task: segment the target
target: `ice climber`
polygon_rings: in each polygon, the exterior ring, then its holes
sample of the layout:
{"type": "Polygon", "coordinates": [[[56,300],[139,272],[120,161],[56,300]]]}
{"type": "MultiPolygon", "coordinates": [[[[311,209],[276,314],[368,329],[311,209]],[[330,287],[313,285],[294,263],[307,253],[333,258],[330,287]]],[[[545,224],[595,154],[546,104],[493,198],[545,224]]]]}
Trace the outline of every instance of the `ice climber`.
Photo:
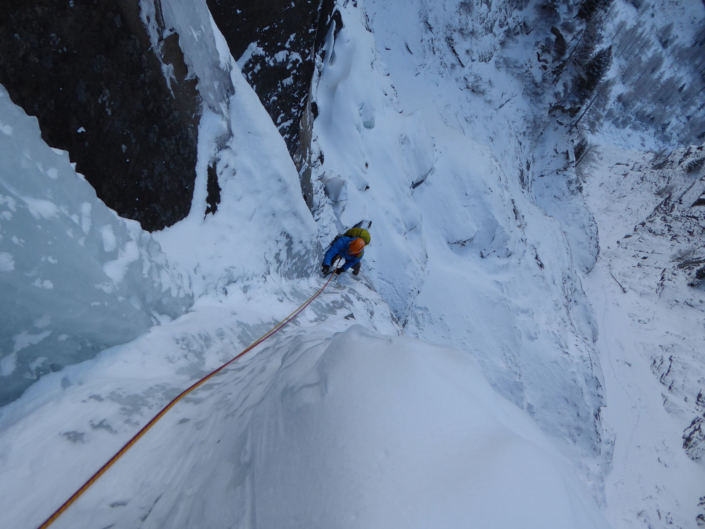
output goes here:
{"type": "MultiPolygon", "coordinates": [[[[364,254],[365,240],[360,237],[349,237],[347,234],[336,239],[326,253],[324,259],[322,267],[322,271],[324,275],[328,274],[334,260],[341,258],[346,260],[342,267],[336,269],[335,273],[339,274],[351,268],[353,269],[353,275],[358,275],[361,267],[361,260],[364,254]]],[[[367,237],[369,241],[369,233],[367,237]]]]}

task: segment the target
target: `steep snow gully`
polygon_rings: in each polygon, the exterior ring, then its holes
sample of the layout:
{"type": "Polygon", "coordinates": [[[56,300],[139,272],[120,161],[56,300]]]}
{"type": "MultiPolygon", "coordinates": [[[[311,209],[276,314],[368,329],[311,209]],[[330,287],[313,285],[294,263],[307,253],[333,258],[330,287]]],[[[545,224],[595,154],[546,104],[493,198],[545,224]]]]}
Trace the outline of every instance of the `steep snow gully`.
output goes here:
{"type": "MultiPolygon", "coordinates": [[[[67,156],[44,142],[36,119],[25,114],[0,86],[0,519],[0,527],[36,528],[174,397],[244,349],[322,287],[321,254],[334,236],[362,219],[373,222],[360,276],[340,275],[286,328],[183,398],[51,526],[55,528],[428,528],[693,528],[705,525],[705,403],[703,245],[704,147],[669,145],[638,123],[618,130],[615,103],[595,95],[594,110],[575,131],[564,124],[570,120],[568,85],[542,90],[551,52],[560,63],[559,36],[582,33],[598,43],[599,29],[585,6],[610,10],[606,32],[630,26],[645,40],[651,12],[671,16],[679,31],[654,29],[673,62],[705,19],[705,7],[667,8],[673,2],[554,2],[552,7],[533,2],[341,0],[316,65],[308,103],[317,109],[310,136],[311,210],[302,197],[300,177],[280,132],[241,72],[258,47],[234,58],[203,0],[140,0],[143,21],[156,48],[160,41],[155,5],[175,33],[204,103],[199,123],[196,177],[190,215],[169,228],[151,234],[107,208],[67,156]],[[205,213],[213,172],[221,192],[217,211],[205,213]]],[[[623,75],[628,53],[602,73],[616,93],[632,94],[623,75]]],[[[691,134],[699,125],[676,116],[677,135],[691,134]]]]}

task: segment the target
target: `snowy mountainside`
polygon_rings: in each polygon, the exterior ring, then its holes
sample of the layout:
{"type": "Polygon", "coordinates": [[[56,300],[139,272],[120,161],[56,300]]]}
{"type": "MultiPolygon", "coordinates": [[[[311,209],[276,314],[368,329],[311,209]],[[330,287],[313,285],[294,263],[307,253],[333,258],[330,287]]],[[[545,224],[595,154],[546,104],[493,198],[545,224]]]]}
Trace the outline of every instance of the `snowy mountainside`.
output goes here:
{"type": "MultiPolygon", "coordinates": [[[[372,221],[373,239],[362,266],[410,335],[460,348],[476,357],[494,388],[533,416],[596,485],[594,493],[600,495],[601,466],[606,463],[599,417],[602,375],[593,344],[597,332],[592,311],[583,291],[568,242],[560,224],[537,209],[506,161],[501,162],[491,150],[473,139],[472,125],[458,123],[459,110],[471,108],[464,92],[458,90],[454,79],[424,69],[419,49],[410,54],[401,36],[404,31],[419,31],[408,20],[414,10],[407,4],[369,4],[369,33],[362,1],[342,9],[344,26],[335,40],[332,53],[326,55],[315,100],[321,112],[314,125],[314,157],[323,161],[316,170],[320,177],[315,214],[324,238],[362,217],[372,221]],[[333,176],[344,180],[345,194],[332,197],[325,183],[333,176]],[[374,40],[378,34],[383,42],[382,58],[374,40]]],[[[509,152],[517,139],[496,130],[496,143],[509,152]]],[[[494,109],[475,105],[473,112],[489,122],[494,109]]]]}
{"type": "MultiPolygon", "coordinates": [[[[610,522],[620,527],[635,523],[648,527],[691,526],[701,514],[702,467],[690,461],[701,443],[702,327],[698,303],[700,291],[690,291],[700,281],[702,228],[698,204],[702,203],[702,148],[683,149],[657,156],[658,179],[648,167],[654,155],[633,150],[639,161],[630,172],[630,190],[595,198],[585,192],[586,186],[625,186],[615,175],[593,167],[591,160],[608,143],[640,149],[660,144],[646,129],[620,129],[590,118],[576,128],[547,112],[553,100],[541,76],[526,75],[526,63],[519,63],[538,41],[535,35],[512,32],[511,24],[521,20],[510,8],[480,6],[488,16],[486,27],[479,25],[480,18],[462,13],[466,2],[428,3],[358,2],[342,10],[345,27],[338,36],[330,62],[323,64],[317,95],[321,116],[316,123],[320,184],[316,214],[324,236],[363,216],[383,235],[383,245],[368,248],[367,271],[410,334],[472,352],[496,390],[531,412],[545,431],[568,441],[563,447],[575,459],[577,453],[598,497],[606,498],[610,522]],[[640,250],[661,254],[657,277],[647,277],[632,251],[611,265],[640,280],[661,290],[671,280],[673,302],[660,299],[640,300],[636,306],[657,315],[671,306],[682,306],[688,323],[674,322],[678,335],[653,315],[647,366],[638,373],[649,378],[634,386],[649,396],[628,409],[617,391],[606,426],[600,416],[611,406],[604,394],[603,369],[609,367],[612,392],[623,365],[610,360],[611,343],[639,335],[615,323],[627,320],[640,329],[639,309],[623,315],[606,310],[601,292],[618,284],[603,270],[611,252],[613,236],[610,219],[596,218],[602,207],[620,208],[617,196],[631,197],[630,204],[644,214],[624,232],[638,226],[640,250]],[[630,413],[646,414],[663,400],[675,421],[656,412],[649,426],[635,426],[630,413]],[[456,57],[465,37],[469,55],[487,47],[489,60],[464,61],[456,57]],[[637,458],[631,446],[640,433],[654,449],[637,458]],[[583,382],[562,385],[566,371],[583,382]],[[642,467],[653,472],[646,481],[641,477],[642,467]],[[478,25],[461,30],[464,19],[478,25]],[[385,144],[390,134],[399,139],[393,145],[385,144]],[[653,387],[653,372],[662,381],[653,387]],[[661,398],[660,383],[669,390],[661,398]],[[368,88],[377,84],[377,98],[368,88]],[[589,296],[582,288],[589,281],[589,296]]],[[[687,24],[700,19],[701,9],[693,5],[695,18],[673,20],[687,24]]],[[[655,28],[643,37],[652,43],[655,28]]],[[[692,127],[703,122],[693,115],[692,127]]]]}
{"type": "Polygon", "coordinates": [[[614,2],[605,18],[605,42],[613,45],[614,68],[608,74],[610,100],[598,113],[621,132],[631,129],[640,133],[642,141],[653,133],[657,139],[673,146],[701,143],[705,137],[705,109],[702,105],[702,93],[705,88],[705,2],[681,2],[670,0],[614,2]]]}
{"type": "Polygon", "coordinates": [[[606,481],[608,516],[616,527],[630,527],[626,523],[639,520],[646,527],[693,527],[705,523],[703,508],[703,392],[705,385],[704,326],[705,296],[696,276],[702,260],[702,231],[705,225],[701,206],[694,205],[705,188],[702,171],[687,170],[692,161],[700,158],[702,147],[675,150],[669,153],[653,154],[601,145],[584,171],[586,197],[598,220],[602,243],[602,253],[594,270],[585,280],[588,294],[597,311],[601,334],[597,344],[605,374],[607,406],[603,414],[607,426],[614,434],[614,456],[611,471],[606,481]]]}
{"type": "MultiPolygon", "coordinates": [[[[610,108],[610,100],[597,99],[586,119],[572,127],[569,116],[617,77],[603,69],[606,2],[340,1],[316,64],[311,91],[313,207],[310,213],[286,143],[232,56],[204,1],[164,0],[163,27],[153,2],[142,0],[144,19],[156,50],[173,28],[205,102],[200,119],[195,184],[190,214],[180,222],[151,236],[112,216],[114,235],[128,233],[152,252],[124,275],[126,281],[171,280],[183,290],[187,314],[170,314],[133,341],[104,350],[94,358],[47,375],[0,411],[0,510],[3,526],[36,527],[175,395],[252,343],[322,286],[318,271],[322,251],[337,234],[362,219],[373,221],[361,276],[342,275],[290,326],[179,403],[61,518],[55,527],[438,527],[687,528],[704,521],[702,507],[702,283],[702,147],[653,155],[607,145],[658,144],[646,128],[624,134],[594,117],[610,108]],[[564,74],[562,87],[553,86],[547,62],[561,63],[558,34],[576,37],[563,52],[575,51],[588,30],[589,42],[564,74]],[[221,195],[216,210],[208,200],[215,179],[221,195]],[[542,5],[557,9],[542,18],[542,5]]],[[[37,132],[19,134],[4,121],[18,108],[0,105],[0,135],[12,136],[14,158],[31,147],[50,154],[37,132]]],[[[35,236],[32,251],[42,247],[44,222],[28,211],[0,222],[23,219],[21,228],[35,236]]],[[[16,176],[31,185],[46,181],[42,164],[20,163],[16,176]]],[[[0,253],[0,266],[34,281],[33,270],[0,253]]],[[[107,252],[113,241],[92,231],[85,246],[107,252]]],[[[83,224],[69,215],[78,205],[69,200],[59,227],[83,224]]],[[[33,336],[47,326],[45,315],[30,321],[33,336]]],[[[618,17],[633,17],[626,2],[616,1],[618,17]]],[[[50,199],[65,190],[38,184],[50,199]]],[[[94,294],[95,285],[82,282],[74,288],[94,294]]],[[[110,213],[93,195],[93,210],[110,213]]],[[[659,24],[644,34],[651,44],[659,24]]]]}
{"type": "MultiPolygon", "coordinates": [[[[463,526],[474,519],[485,528],[521,524],[536,527],[607,528],[603,517],[571,465],[525,412],[494,392],[474,360],[463,352],[404,337],[388,303],[375,290],[370,277],[339,277],[295,322],[250,356],[185,398],[55,523],[55,527],[99,526],[128,527],[367,527],[374,524],[412,527],[463,526]]],[[[219,142],[227,126],[220,115],[205,113],[201,125],[197,187],[191,216],[155,236],[173,263],[186,273],[198,298],[187,315],[155,327],[131,343],[107,349],[96,358],[46,376],[1,411],[0,422],[0,499],[4,522],[14,527],[35,527],[180,390],[231,357],[309,297],[322,283],[317,275],[300,278],[316,251],[316,232],[297,187],[297,175],[281,137],[237,69],[231,70],[235,92],[229,103],[231,140],[219,142]],[[215,156],[223,199],[215,214],[202,217],[207,161],[215,156]]]]}

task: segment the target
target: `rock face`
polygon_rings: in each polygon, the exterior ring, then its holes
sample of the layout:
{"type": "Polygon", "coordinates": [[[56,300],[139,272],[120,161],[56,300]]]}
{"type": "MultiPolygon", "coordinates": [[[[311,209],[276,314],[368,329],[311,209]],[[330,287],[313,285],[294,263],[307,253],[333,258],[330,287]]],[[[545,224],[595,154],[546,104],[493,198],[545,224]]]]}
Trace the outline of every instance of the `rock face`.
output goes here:
{"type": "Polygon", "coordinates": [[[242,0],[207,0],[208,7],[218,27],[227,41],[231,54],[237,61],[244,75],[259,97],[262,103],[285,140],[289,151],[301,174],[304,197],[311,208],[311,194],[304,173],[307,166],[311,130],[315,113],[311,114],[309,95],[315,71],[315,57],[321,50],[332,21],[336,20],[336,28],[340,29],[342,22],[333,0],[309,0],[298,2],[287,0],[271,0],[267,2],[246,2],[242,0]]]}
{"type": "Polygon", "coordinates": [[[197,127],[200,109],[200,98],[195,88],[196,80],[185,80],[187,71],[175,34],[162,62],[173,65],[174,80],[167,86],[159,59],[150,48],[150,42],[141,18],[137,0],[123,0],[105,3],[98,0],[72,0],[68,2],[5,0],[0,27],[0,83],[6,87],[13,101],[38,119],[44,140],[52,147],[68,151],[77,171],[85,175],[103,201],[121,216],[139,221],[146,230],[154,231],[172,224],[188,214],[192,198],[197,154],[197,127]]]}
{"type": "Polygon", "coordinates": [[[232,56],[237,60],[247,80],[254,89],[287,143],[290,153],[295,153],[298,142],[298,126],[305,106],[314,66],[313,52],[320,5],[318,0],[310,0],[295,3],[288,0],[274,0],[266,2],[247,2],[240,0],[208,0],[208,7],[218,27],[228,43],[232,56]]]}
{"type": "MultiPolygon", "coordinates": [[[[177,32],[159,32],[160,47],[151,42],[145,23],[164,26],[159,1],[155,12],[158,20],[145,22],[138,0],[122,0],[108,4],[93,0],[74,0],[66,2],[6,0],[0,25],[0,82],[8,91],[12,100],[39,121],[43,139],[52,147],[66,150],[103,201],[123,217],[139,221],[150,232],[173,224],[189,214],[195,178],[198,122],[202,100],[196,88],[197,80],[184,59],[177,32]]],[[[240,1],[208,0],[207,4],[232,53],[282,135],[301,175],[305,198],[311,206],[308,163],[311,127],[316,114],[309,100],[317,53],[321,50],[335,13],[335,0],[310,0],[295,3],[285,0],[251,3],[240,1]]],[[[338,14],[336,28],[342,25],[338,14]]]]}

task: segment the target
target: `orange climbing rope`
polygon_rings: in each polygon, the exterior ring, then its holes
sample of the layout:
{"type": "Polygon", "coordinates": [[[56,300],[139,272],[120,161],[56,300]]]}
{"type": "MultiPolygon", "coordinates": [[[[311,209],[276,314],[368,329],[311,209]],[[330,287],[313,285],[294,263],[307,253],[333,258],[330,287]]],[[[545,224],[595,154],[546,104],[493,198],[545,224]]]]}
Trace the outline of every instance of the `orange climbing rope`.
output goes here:
{"type": "Polygon", "coordinates": [[[302,305],[272,329],[236,356],[192,385],[181,393],[170,402],[136,434],[108,461],[94,474],[39,527],[39,529],[46,529],[64,512],[87,490],[150,429],[180,400],[236,360],[240,358],[276,333],[289,323],[308,307],[323,291],[337,274],[331,273],[329,278],[321,288],[302,305]]]}

